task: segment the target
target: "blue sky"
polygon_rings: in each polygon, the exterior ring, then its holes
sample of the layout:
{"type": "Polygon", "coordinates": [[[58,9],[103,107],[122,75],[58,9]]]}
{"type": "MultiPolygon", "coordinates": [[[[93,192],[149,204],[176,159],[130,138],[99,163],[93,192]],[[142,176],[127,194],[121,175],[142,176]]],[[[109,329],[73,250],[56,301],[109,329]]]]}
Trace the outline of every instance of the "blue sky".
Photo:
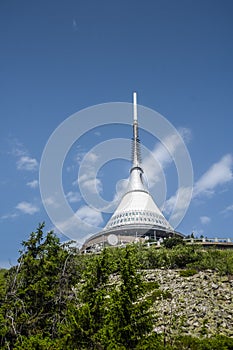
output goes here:
{"type": "MultiPolygon", "coordinates": [[[[132,91],[138,91],[138,103],[154,110],[165,117],[184,137],[192,161],[194,176],[194,194],[188,211],[177,230],[190,235],[191,231],[210,237],[233,237],[233,184],[232,179],[233,159],[232,123],[233,111],[232,97],[233,89],[233,4],[231,0],[208,0],[102,1],[19,1],[6,0],[0,2],[0,58],[1,170],[0,181],[1,195],[0,218],[1,231],[0,242],[0,266],[8,266],[15,263],[20,245],[37,226],[39,222],[45,221],[48,230],[54,227],[43,206],[39,188],[39,165],[43,150],[50,136],[57,127],[71,115],[85,108],[98,104],[113,102],[132,102],[132,91]]],[[[112,138],[131,138],[131,128],[122,125],[117,127],[110,125],[95,129],[81,137],[69,150],[62,171],[63,186],[66,197],[74,211],[79,211],[84,220],[103,226],[108,215],[88,209],[75,182],[82,159],[89,152],[87,166],[94,167],[98,155],[92,150],[95,145],[112,138]]],[[[169,215],[177,188],[177,176],[174,162],[167,160],[156,139],[142,131],[140,135],[142,143],[159,157],[167,185],[167,197],[163,207],[165,215],[169,215]]],[[[114,199],[116,183],[123,178],[127,178],[130,164],[127,160],[115,160],[104,165],[100,170],[95,183],[103,198],[110,200],[114,199]]],[[[84,184],[91,190],[89,177],[84,184]]]]}

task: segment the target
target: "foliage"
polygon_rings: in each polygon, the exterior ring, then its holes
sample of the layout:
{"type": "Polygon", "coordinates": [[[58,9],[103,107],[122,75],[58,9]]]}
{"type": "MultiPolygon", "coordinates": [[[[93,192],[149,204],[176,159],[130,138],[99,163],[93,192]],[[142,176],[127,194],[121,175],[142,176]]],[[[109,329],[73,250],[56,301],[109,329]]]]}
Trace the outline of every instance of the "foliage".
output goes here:
{"type": "Polygon", "coordinates": [[[195,269],[184,269],[186,270],[181,270],[180,272],[180,276],[183,277],[189,277],[194,275],[197,274],[197,270],[195,269]]]}
{"type": "Polygon", "coordinates": [[[75,288],[76,290],[76,300],[69,305],[68,316],[67,320],[61,331],[63,337],[63,341],[66,349],[74,349],[71,347],[75,347],[78,349],[93,349],[97,347],[99,342],[98,333],[100,329],[102,329],[104,321],[104,313],[105,301],[108,289],[107,284],[111,270],[112,265],[109,257],[108,250],[105,249],[101,255],[93,256],[91,261],[84,273],[82,283],[77,284],[75,288]]]}
{"type": "Polygon", "coordinates": [[[48,337],[45,337],[41,334],[36,334],[36,335],[28,337],[24,336],[17,340],[14,346],[13,350],[27,350],[31,349],[36,350],[34,349],[43,350],[61,350],[63,349],[59,346],[61,345],[59,341],[59,339],[55,340],[48,337]]]}
{"type": "Polygon", "coordinates": [[[107,312],[105,316],[105,322],[102,330],[101,331],[101,339],[105,349],[135,349],[140,340],[146,338],[147,334],[152,331],[152,314],[149,310],[150,302],[143,298],[145,290],[145,286],[141,276],[136,269],[135,251],[133,247],[127,246],[123,252],[119,267],[119,271],[120,283],[118,287],[113,289],[107,303],[107,312]]]}
{"type": "Polygon", "coordinates": [[[156,281],[148,281],[150,282],[146,282],[144,283],[145,291],[153,291],[154,289],[158,289],[159,287],[159,283],[156,281]]]}
{"type": "Polygon", "coordinates": [[[0,270],[0,348],[9,350],[30,349],[49,350],[128,349],[187,350],[208,350],[212,349],[227,350],[233,349],[233,339],[222,336],[217,336],[210,338],[197,338],[185,336],[170,337],[164,342],[165,336],[154,333],[153,328],[156,324],[156,311],[152,306],[158,298],[168,299],[173,297],[170,292],[161,290],[157,281],[144,281],[141,274],[140,270],[161,268],[181,268],[180,276],[186,277],[191,276],[201,270],[210,269],[218,272],[223,275],[233,275],[233,251],[212,249],[204,250],[199,246],[176,244],[172,239],[166,240],[172,243],[167,249],[164,245],[159,248],[154,245],[148,247],[141,244],[129,245],[125,248],[107,248],[97,255],[82,255],[69,244],[62,245],[53,231],[43,234],[44,224],[40,224],[36,232],[32,233],[27,241],[23,242],[18,261],[18,265],[8,270],[0,270]]]}
{"type": "Polygon", "coordinates": [[[158,299],[172,299],[172,295],[171,292],[167,291],[168,290],[164,291],[157,289],[158,290],[154,290],[149,296],[149,301],[150,299],[153,303],[154,302],[158,299]]]}
{"type": "Polygon", "coordinates": [[[172,349],[175,350],[228,350],[232,350],[233,348],[233,339],[225,336],[217,335],[217,336],[209,338],[205,338],[199,339],[194,337],[188,336],[183,336],[177,339],[176,340],[173,345],[172,349]]]}
{"type": "Polygon", "coordinates": [[[4,318],[3,306],[5,301],[5,297],[7,285],[7,270],[3,269],[0,269],[0,339],[3,335],[4,336],[7,331],[7,329],[5,325],[4,318]]]}
{"type": "Polygon", "coordinates": [[[110,250],[104,250],[101,255],[95,257],[85,273],[83,283],[76,286],[77,291],[79,291],[79,298],[73,306],[70,313],[68,321],[62,330],[65,348],[70,350],[73,346],[79,349],[95,349],[99,348],[108,349],[134,349],[139,340],[152,330],[152,316],[149,310],[150,303],[146,300],[138,300],[144,294],[144,283],[136,268],[135,252],[131,246],[121,250],[121,256],[118,262],[118,266],[111,264],[110,254],[110,250]]]}
{"type": "Polygon", "coordinates": [[[40,224],[36,232],[31,233],[29,240],[22,243],[23,247],[18,260],[19,264],[15,267],[11,268],[9,272],[9,280],[6,292],[5,301],[1,309],[4,316],[5,322],[1,325],[8,330],[2,337],[2,343],[7,342],[10,346],[22,336],[29,337],[38,333],[43,333],[49,335],[53,338],[57,336],[59,323],[61,322],[66,313],[66,302],[68,297],[72,296],[71,287],[78,278],[78,271],[75,267],[74,259],[71,259],[77,254],[72,249],[68,250],[68,246],[61,246],[59,240],[52,231],[47,233],[45,239],[43,233],[44,224],[40,224]]]}
{"type": "Polygon", "coordinates": [[[0,303],[3,302],[6,290],[6,286],[7,270],[5,269],[0,269],[0,303]]]}
{"type": "Polygon", "coordinates": [[[209,249],[205,251],[202,255],[202,257],[198,262],[194,262],[193,261],[192,266],[200,270],[204,270],[209,269],[214,271],[218,271],[220,274],[225,275],[232,275],[233,273],[233,250],[220,250],[216,249],[212,248],[214,249],[209,249]]]}
{"type": "Polygon", "coordinates": [[[185,244],[182,238],[180,237],[169,237],[169,238],[164,240],[163,243],[164,247],[169,249],[174,247],[178,245],[183,245],[185,244]]]}

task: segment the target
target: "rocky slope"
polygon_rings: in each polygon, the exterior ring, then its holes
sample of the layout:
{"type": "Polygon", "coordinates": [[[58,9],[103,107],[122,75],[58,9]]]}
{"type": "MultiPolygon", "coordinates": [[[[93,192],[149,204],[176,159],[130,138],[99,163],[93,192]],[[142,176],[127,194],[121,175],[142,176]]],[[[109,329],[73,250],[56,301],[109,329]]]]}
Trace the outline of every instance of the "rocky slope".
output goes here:
{"type": "Polygon", "coordinates": [[[181,277],[180,270],[158,270],[149,270],[143,272],[144,276],[147,281],[158,281],[160,290],[170,293],[165,293],[160,297],[156,298],[154,304],[156,312],[155,321],[155,331],[159,333],[164,333],[168,336],[174,334],[188,334],[194,336],[210,336],[213,334],[222,334],[233,337],[233,280],[226,276],[221,276],[217,273],[211,271],[199,272],[190,277],[181,277]]]}

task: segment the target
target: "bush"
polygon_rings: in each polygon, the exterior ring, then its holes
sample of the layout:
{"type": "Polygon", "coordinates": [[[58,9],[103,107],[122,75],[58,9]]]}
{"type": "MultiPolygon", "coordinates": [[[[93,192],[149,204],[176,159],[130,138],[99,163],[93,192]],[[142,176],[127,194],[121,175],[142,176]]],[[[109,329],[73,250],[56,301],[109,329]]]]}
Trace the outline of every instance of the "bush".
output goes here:
{"type": "Polygon", "coordinates": [[[159,287],[159,286],[158,282],[154,281],[150,282],[146,282],[145,285],[145,291],[151,291],[155,289],[158,289],[159,287]]]}
{"type": "Polygon", "coordinates": [[[46,337],[45,338],[40,334],[38,334],[33,336],[27,337],[24,336],[19,339],[16,343],[13,349],[14,350],[27,350],[31,349],[48,350],[62,350],[62,347],[59,346],[59,341],[57,340],[51,340],[50,338],[46,337]]]}
{"type": "Polygon", "coordinates": [[[192,246],[177,246],[170,250],[170,267],[173,268],[184,268],[190,264],[196,263],[200,261],[202,258],[203,254],[200,250],[199,248],[196,248],[192,246]]]}
{"type": "Polygon", "coordinates": [[[233,251],[231,250],[224,250],[211,249],[204,251],[201,255],[201,259],[198,260],[200,261],[193,262],[191,266],[198,269],[199,270],[204,270],[208,269],[212,270],[217,271],[222,275],[233,274],[233,251]]]}
{"type": "Polygon", "coordinates": [[[189,277],[194,275],[198,273],[196,269],[188,269],[180,271],[180,276],[183,277],[189,277]]]}
{"type": "Polygon", "coordinates": [[[209,338],[202,338],[202,339],[189,336],[183,336],[175,340],[174,344],[172,348],[174,350],[233,350],[233,339],[225,336],[221,336],[217,335],[217,336],[209,338]]]}
{"type": "Polygon", "coordinates": [[[174,247],[178,245],[185,245],[185,244],[184,240],[180,237],[171,237],[169,238],[165,240],[164,239],[163,246],[164,244],[165,248],[169,248],[169,249],[174,247]]]}
{"type": "Polygon", "coordinates": [[[167,291],[163,291],[159,289],[158,290],[154,290],[153,293],[147,298],[150,300],[154,303],[156,300],[161,299],[172,299],[172,295],[171,292],[167,291]]]}

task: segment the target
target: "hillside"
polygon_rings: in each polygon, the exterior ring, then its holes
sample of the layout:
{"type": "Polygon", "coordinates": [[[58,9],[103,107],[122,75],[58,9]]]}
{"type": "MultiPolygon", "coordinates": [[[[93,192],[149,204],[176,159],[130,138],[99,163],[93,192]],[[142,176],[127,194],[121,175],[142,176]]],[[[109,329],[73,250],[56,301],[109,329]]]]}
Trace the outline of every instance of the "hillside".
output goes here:
{"type": "Polygon", "coordinates": [[[178,349],[211,349],[222,350],[233,349],[233,313],[232,302],[233,251],[205,250],[199,247],[186,246],[180,241],[169,241],[169,248],[163,247],[158,249],[137,244],[119,248],[107,248],[97,255],[83,255],[69,244],[62,245],[53,232],[43,233],[44,223],[32,234],[27,241],[23,242],[17,266],[7,271],[1,271],[0,308],[0,341],[1,349],[39,349],[43,350],[108,349],[157,349],[161,350],[178,349]]]}
{"type": "Polygon", "coordinates": [[[222,276],[217,272],[209,270],[204,271],[186,270],[157,269],[144,272],[143,273],[147,281],[156,281],[164,293],[165,297],[157,298],[154,302],[154,307],[158,314],[158,317],[156,321],[154,331],[161,334],[164,332],[167,334],[177,335],[184,334],[198,337],[207,336],[212,336],[216,334],[223,334],[233,338],[233,280],[228,276],[222,276]]]}

